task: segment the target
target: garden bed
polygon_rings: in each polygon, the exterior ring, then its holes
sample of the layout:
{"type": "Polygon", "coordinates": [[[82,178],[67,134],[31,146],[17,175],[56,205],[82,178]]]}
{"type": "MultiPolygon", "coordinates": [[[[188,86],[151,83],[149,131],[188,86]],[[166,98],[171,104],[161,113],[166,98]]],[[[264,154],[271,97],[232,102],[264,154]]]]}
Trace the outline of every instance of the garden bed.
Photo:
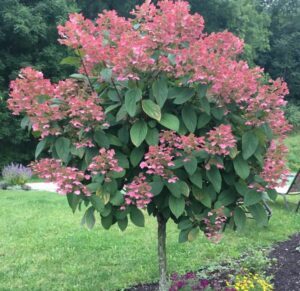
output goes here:
{"type": "MultiPolygon", "coordinates": [[[[300,267],[300,233],[291,236],[288,240],[276,244],[268,256],[268,262],[273,262],[267,272],[267,276],[273,277],[272,282],[275,291],[288,291],[300,290],[300,277],[299,273],[300,267]]],[[[191,290],[205,290],[205,284],[211,282],[216,286],[221,286],[219,287],[215,287],[214,290],[235,290],[233,289],[226,288],[226,282],[230,280],[230,276],[237,273],[238,269],[234,268],[230,269],[230,264],[220,265],[220,269],[212,271],[207,270],[207,274],[210,278],[210,280],[198,278],[196,281],[198,281],[199,287],[191,290]],[[200,287],[203,286],[203,289],[200,287]]],[[[127,289],[126,291],[158,291],[158,283],[150,283],[148,284],[140,284],[127,289]]],[[[190,278],[200,271],[201,274],[205,273],[206,269],[202,269],[195,273],[188,273],[182,276],[177,277],[177,286],[173,282],[174,290],[182,290],[178,288],[181,284],[184,287],[189,278],[190,278]]],[[[240,261],[238,259],[235,264],[240,265],[240,261]]],[[[246,260],[243,257],[241,261],[246,260]]],[[[188,288],[183,290],[189,290],[188,288]]]]}

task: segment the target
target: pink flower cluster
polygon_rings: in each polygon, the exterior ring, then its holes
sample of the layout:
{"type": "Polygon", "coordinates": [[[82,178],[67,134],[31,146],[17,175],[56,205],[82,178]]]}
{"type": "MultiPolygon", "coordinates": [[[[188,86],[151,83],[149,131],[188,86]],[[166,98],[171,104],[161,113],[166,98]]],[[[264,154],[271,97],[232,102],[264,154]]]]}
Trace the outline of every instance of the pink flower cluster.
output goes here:
{"type": "Polygon", "coordinates": [[[287,149],[285,145],[280,141],[276,142],[277,141],[272,141],[267,151],[266,156],[264,162],[263,170],[260,175],[262,179],[266,182],[269,189],[274,189],[275,187],[282,186],[286,183],[287,179],[289,172],[286,166],[286,160],[282,158],[285,153],[287,153],[287,149]]]}
{"type": "Polygon", "coordinates": [[[208,143],[206,144],[205,149],[208,153],[215,155],[221,155],[225,156],[230,154],[230,149],[234,148],[236,145],[236,140],[232,132],[231,126],[223,124],[217,127],[216,127],[208,132],[207,137],[208,143]]]}
{"type": "Polygon", "coordinates": [[[174,162],[172,161],[174,157],[173,154],[173,150],[171,147],[157,146],[150,146],[148,152],[149,153],[146,153],[144,157],[144,161],[139,164],[142,169],[147,168],[147,169],[146,173],[152,175],[156,175],[160,176],[165,179],[170,183],[175,183],[178,179],[168,167],[173,166],[174,166],[174,162]]]}
{"type": "Polygon", "coordinates": [[[81,171],[74,167],[63,167],[60,160],[50,159],[41,159],[40,161],[32,163],[31,165],[33,172],[41,178],[45,179],[48,181],[55,182],[58,187],[58,193],[66,195],[66,194],[73,193],[77,195],[83,194],[89,196],[91,194],[87,188],[82,182],[82,181],[90,179],[90,176],[81,171]]]}
{"type": "Polygon", "coordinates": [[[57,84],[51,84],[50,80],[44,78],[42,73],[29,67],[21,70],[19,78],[11,82],[10,87],[11,91],[10,94],[11,98],[8,101],[8,106],[16,116],[24,111],[29,117],[34,131],[40,131],[43,138],[49,135],[58,135],[65,131],[66,123],[62,121],[67,121],[79,132],[80,130],[89,131],[94,125],[99,124],[107,125],[104,120],[105,116],[101,104],[101,100],[96,93],[87,94],[87,88],[79,86],[74,80],[68,79],[57,84]]]}
{"type": "Polygon", "coordinates": [[[115,152],[113,149],[109,150],[105,149],[106,148],[101,148],[99,151],[99,155],[94,157],[91,164],[89,165],[88,170],[90,170],[91,171],[93,175],[101,174],[105,176],[105,181],[109,182],[110,180],[111,182],[110,174],[113,172],[122,172],[123,168],[118,165],[118,161],[115,157],[115,152]]]}
{"type": "Polygon", "coordinates": [[[204,233],[208,239],[214,241],[212,242],[218,243],[221,239],[222,238],[221,231],[223,227],[227,220],[227,218],[224,214],[224,206],[220,208],[211,210],[207,215],[207,218],[204,218],[203,221],[205,225],[205,229],[204,233]]]}
{"type": "Polygon", "coordinates": [[[151,192],[151,187],[146,181],[146,177],[142,174],[141,173],[138,177],[134,177],[133,181],[129,184],[125,185],[124,189],[125,189],[126,192],[125,197],[125,205],[135,205],[139,208],[143,209],[144,208],[150,203],[153,196],[151,192]]]}

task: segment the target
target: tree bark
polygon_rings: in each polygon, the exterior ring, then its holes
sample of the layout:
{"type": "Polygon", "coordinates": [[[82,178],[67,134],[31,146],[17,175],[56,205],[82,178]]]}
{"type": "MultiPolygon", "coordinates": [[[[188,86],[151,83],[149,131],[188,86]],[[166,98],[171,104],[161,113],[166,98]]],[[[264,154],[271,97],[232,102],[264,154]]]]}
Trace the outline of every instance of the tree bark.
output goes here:
{"type": "Polygon", "coordinates": [[[167,291],[168,289],[167,274],[167,270],[166,249],[166,225],[167,221],[166,220],[161,213],[157,213],[158,233],[158,250],[159,270],[159,277],[160,275],[159,284],[159,291],[167,291]]]}

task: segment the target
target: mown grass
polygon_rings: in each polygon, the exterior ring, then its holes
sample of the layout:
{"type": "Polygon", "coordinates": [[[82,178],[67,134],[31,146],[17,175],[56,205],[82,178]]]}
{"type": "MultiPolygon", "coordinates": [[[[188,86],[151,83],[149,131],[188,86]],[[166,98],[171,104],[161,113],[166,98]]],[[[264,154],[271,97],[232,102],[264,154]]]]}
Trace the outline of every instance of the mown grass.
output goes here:
{"type": "MultiPolygon", "coordinates": [[[[142,282],[156,281],[158,277],[156,251],[156,221],[152,218],[146,217],[146,228],[138,228],[130,224],[127,230],[123,233],[115,226],[108,232],[99,225],[91,231],[80,226],[81,213],[72,214],[68,208],[66,198],[47,192],[0,191],[0,290],[103,290],[107,291],[120,289],[142,282]]],[[[178,232],[174,223],[168,223],[168,238],[167,242],[169,271],[182,273],[188,270],[196,270],[204,266],[240,256],[244,252],[258,248],[269,246],[274,242],[285,239],[290,235],[300,230],[300,215],[286,210],[280,198],[272,207],[274,211],[270,224],[267,228],[258,228],[251,220],[243,232],[226,231],[223,240],[218,244],[212,244],[202,236],[193,243],[177,244],[178,232]]],[[[296,206],[297,196],[292,206],[296,206]]]]}
{"type": "Polygon", "coordinates": [[[288,160],[288,165],[290,169],[294,171],[298,171],[300,168],[300,134],[299,132],[295,132],[289,136],[285,141],[285,143],[289,149],[288,160]]]}

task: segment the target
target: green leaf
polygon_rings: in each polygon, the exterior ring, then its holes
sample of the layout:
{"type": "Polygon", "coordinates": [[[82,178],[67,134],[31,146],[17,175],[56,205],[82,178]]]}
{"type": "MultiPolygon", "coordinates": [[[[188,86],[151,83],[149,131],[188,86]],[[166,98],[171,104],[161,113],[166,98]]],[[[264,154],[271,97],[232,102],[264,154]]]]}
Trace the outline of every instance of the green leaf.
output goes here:
{"type": "Polygon", "coordinates": [[[257,222],[259,226],[267,226],[268,224],[268,216],[266,211],[264,207],[260,204],[256,204],[248,207],[253,217],[257,222]]]}
{"type": "Polygon", "coordinates": [[[190,88],[182,87],[178,87],[180,88],[174,88],[170,89],[168,97],[172,99],[174,98],[176,99],[172,102],[175,104],[180,105],[178,104],[183,104],[192,98],[195,94],[195,93],[194,89],[190,88]]]}
{"type": "Polygon", "coordinates": [[[224,109],[220,107],[214,107],[216,108],[212,108],[211,111],[212,115],[218,120],[221,120],[224,115],[224,109]]]}
{"type": "Polygon", "coordinates": [[[158,121],[162,120],[161,119],[161,110],[159,106],[152,101],[153,100],[147,99],[149,100],[143,100],[142,103],[142,107],[144,112],[150,117],[158,121]]]}
{"type": "Polygon", "coordinates": [[[193,229],[189,231],[188,236],[188,240],[191,241],[195,240],[199,234],[199,227],[197,227],[193,228],[193,229]]]}
{"type": "Polygon", "coordinates": [[[110,215],[106,216],[105,217],[101,216],[101,223],[104,229],[108,230],[111,226],[113,223],[113,217],[111,213],[110,215]]]}
{"type": "Polygon", "coordinates": [[[140,100],[142,96],[142,91],[138,88],[134,88],[128,90],[125,95],[125,106],[126,110],[131,117],[133,117],[135,116],[137,107],[136,102],[140,100]]]}
{"type": "Polygon", "coordinates": [[[166,79],[158,79],[160,80],[155,80],[152,85],[152,91],[157,103],[159,104],[160,108],[162,108],[168,96],[168,85],[166,79]]]}
{"type": "Polygon", "coordinates": [[[128,219],[126,216],[124,219],[120,220],[118,220],[118,225],[121,231],[125,231],[126,227],[127,229],[128,223],[128,219]]]}
{"type": "Polygon", "coordinates": [[[47,139],[44,139],[40,141],[37,145],[35,153],[35,159],[39,158],[38,157],[44,149],[47,143],[47,139]]]}
{"type": "Polygon", "coordinates": [[[194,174],[189,177],[190,181],[199,188],[201,189],[202,187],[202,175],[200,171],[201,170],[197,170],[194,174]]]}
{"type": "Polygon", "coordinates": [[[221,189],[222,183],[222,178],[220,172],[218,168],[214,166],[212,166],[211,169],[206,172],[207,173],[207,177],[208,179],[212,184],[215,190],[219,193],[221,189]]]}
{"type": "Polygon", "coordinates": [[[167,128],[172,130],[177,131],[179,130],[179,126],[180,124],[179,120],[175,115],[167,113],[164,113],[162,116],[161,120],[158,122],[162,125],[167,128]]]}
{"type": "Polygon", "coordinates": [[[103,210],[105,206],[102,200],[99,196],[95,195],[92,195],[90,198],[92,204],[95,209],[99,212],[103,211],[103,210]]]}
{"type": "Polygon", "coordinates": [[[141,162],[141,161],[144,155],[145,151],[144,147],[141,146],[141,147],[134,148],[131,153],[130,156],[130,161],[134,168],[135,167],[141,162]]]}
{"type": "Polygon", "coordinates": [[[197,159],[193,156],[191,156],[186,159],[188,160],[184,162],[184,167],[187,172],[189,175],[193,175],[196,172],[198,163],[197,159]]]}
{"type": "Polygon", "coordinates": [[[151,186],[151,191],[150,191],[154,196],[155,194],[155,196],[160,194],[164,186],[164,184],[160,181],[155,181],[148,184],[151,186]]]}
{"type": "Polygon", "coordinates": [[[250,173],[250,169],[248,163],[244,160],[240,154],[233,160],[233,162],[234,168],[237,175],[243,179],[245,180],[249,175],[250,173]]]}
{"type": "Polygon", "coordinates": [[[203,112],[204,113],[201,113],[198,119],[197,128],[199,129],[204,127],[209,123],[211,119],[210,115],[207,114],[203,112]]]}
{"type": "Polygon", "coordinates": [[[246,221],[246,215],[243,210],[239,207],[234,210],[234,220],[236,227],[237,225],[237,230],[241,230],[245,227],[246,221]]]}
{"type": "Polygon", "coordinates": [[[64,137],[61,137],[57,139],[55,143],[55,148],[59,158],[66,163],[68,162],[68,159],[70,151],[70,147],[71,143],[69,139],[64,137]]]}
{"type": "Polygon", "coordinates": [[[183,219],[185,220],[181,220],[178,225],[178,227],[180,230],[189,229],[193,227],[193,224],[190,219],[183,219]]]}
{"type": "Polygon", "coordinates": [[[80,200],[80,196],[77,195],[72,193],[68,193],[70,194],[67,194],[67,198],[68,202],[69,205],[72,210],[73,213],[75,213],[75,212],[80,200]]]}
{"type": "Polygon", "coordinates": [[[244,205],[247,206],[253,205],[261,201],[262,199],[262,195],[261,193],[254,190],[249,190],[251,191],[246,192],[244,198],[244,205]]]}
{"type": "Polygon", "coordinates": [[[235,191],[232,189],[227,189],[223,191],[222,191],[218,197],[218,199],[216,203],[215,204],[215,208],[219,208],[223,206],[227,206],[233,203],[237,200],[237,196],[235,191]]]}
{"type": "Polygon", "coordinates": [[[146,141],[148,145],[157,145],[159,141],[159,133],[157,129],[155,128],[148,128],[147,136],[146,137],[146,141]]]}
{"type": "Polygon", "coordinates": [[[178,218],[184,213],[185,205],[185,199],[183,197],[179,198],[177,198],[172,195],[170,195],[169,198],[169,207],[171,211],[174,215],[177,219],[178,218]]]}
{"type": "Polygon", "coordinates": [[[110,142],[106,134],[101,130],[96,130],[94,134],[94,139],[99,147],[109,148],[110,144],[110,142]]]}
{"type": "Polygon", "coordinates": [[[210,105],[209,101],[205,98],[201,98],[200,101],[201,109],[205,110],[203,111],[206,112],[209,116],[210,114],[210,105]]]}
{"type": "Polygon", "coordinates": [[[88,208],[85,213],[85,222],[88,228],[91,229],[92,229],[95,224],[94,207],[93,208],[92,206],[88,208]]]}
{"type": "Polygon", "coordinates": [[[184,243],[184,242],[188,241],[188,234],[190,230],[191,229],[183,229],[185,230],[181,230],[179,234],[178,242],[180,243],[184,243]]]}
{"type": "Polygon", "coordinates": [[[175,183],[166,183],[166,185],[168,189],[174,197],[180,198],[182,194],[183,195],[187,197],[189,196],[190,189],[189,188],[187,184],[183,181],[178,181],[175,183]]]}
{"type": "Polygon", "coordinates": [[[206,97],[206,94],[209,86],[207,85],[205,85],[201,84],[198,88],[198,94],[200,98],[202,98],[206,97]]]}
{"type": "Polygon", "coordinates": [[[101,70],[100,74],[104,81],[108,83],[111,82],[112,76],[112,70],[108,68],[104,68],[106,69],[101,70]]]}
{"type": "Polygon", "coordinates": [[[117,191],[110,200],[110,203],[114,206],[121,206],[123,204],[124,200],[124,195],[120,192],[122,191],[117,191]]]}
{"type": "Polygon", "coordinates": [[[137,147],[139,147],[145,139],[147,135],[148,128],[146,123],[144,120],[140,120],[136,122],[133,125],[130,130],[130,135],[132,143],[137,147]]]}
{"type": "Polygon", "coordinates": [[[196,128],[197,124],[197,115],[195,111],[193,106],[189,105],[185,105],[182,110],[182,118],[185,125],[190,132],[194,132],[196,128]]]}
{"type": "Polygon", "coordinates": [[[78,80],[82,80],[87,81],[88,79],[86,76],[86,75],[76,73],[71,75],[70,74],[70,78],[72,78],[78,80]]]}
{"type": "Polygon", "coordinates": [[[252,156],[255,152],[258,146],[259,142],[258,138],[257,137],[252,131],[249,131],[242,135],[242,154],[244,159],[246,160],[252,156]]]}
{"type": "Polygon", "coordinates": [[[61,60],[60,64],[65,65],[69,65],[76,66],[76,67],[80,66],[80,58],[76,57],[68,56],[70,57],[67,57],[61,60]]]}
{"type": "Polygon", "coordinates": [[[142,211],[135,207],[133,207],[130,212],[130,218],[133,223],[137,226],[140,227],[144,227],[145,221],[144,216],[142,212],[142,211]]]}

